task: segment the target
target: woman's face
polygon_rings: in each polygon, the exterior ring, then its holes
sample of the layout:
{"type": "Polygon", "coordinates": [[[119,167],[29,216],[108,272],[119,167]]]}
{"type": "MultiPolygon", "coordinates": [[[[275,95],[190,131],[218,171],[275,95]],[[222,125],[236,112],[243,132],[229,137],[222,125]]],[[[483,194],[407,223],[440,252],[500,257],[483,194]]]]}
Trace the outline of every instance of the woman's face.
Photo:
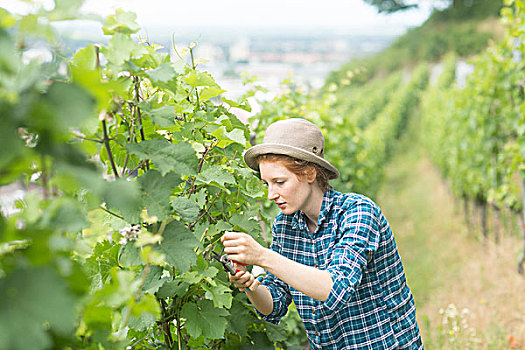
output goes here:
{"type": "Polygon", "coordinates": [[[312,184],[315,179],[315,173],[311,176],[303,176],[299,177],[287,169],[282,163],[273,161],[260,161],[259,167],[261,178],[267,185],[268,189],[268,199],[274,201],[284,214],[292,214],[305,208],[312,195],[312,184]]]}

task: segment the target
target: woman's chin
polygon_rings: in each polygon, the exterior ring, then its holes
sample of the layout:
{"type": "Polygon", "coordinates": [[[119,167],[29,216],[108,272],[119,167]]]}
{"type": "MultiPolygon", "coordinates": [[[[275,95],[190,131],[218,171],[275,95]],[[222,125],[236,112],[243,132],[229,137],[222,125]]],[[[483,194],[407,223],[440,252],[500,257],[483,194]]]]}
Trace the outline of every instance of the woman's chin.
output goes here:
{"type": "Polygon", "coordinates": [[[293,214],[297,211],[295,210],[294,210],[288,207],[283,207],[285,208],[281,208],[281,212],[284,214],[289,215],[293,214]]]}

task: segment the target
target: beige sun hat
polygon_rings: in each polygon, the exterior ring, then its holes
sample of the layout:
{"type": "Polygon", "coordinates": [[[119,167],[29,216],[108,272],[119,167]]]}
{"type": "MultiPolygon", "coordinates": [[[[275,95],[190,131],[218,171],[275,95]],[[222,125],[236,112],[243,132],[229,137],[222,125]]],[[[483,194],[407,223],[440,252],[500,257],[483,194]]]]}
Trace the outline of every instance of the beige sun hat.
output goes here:
{"type": "Polygon", "coordinates": [[[314,124],[302,118],[292,118],[290,119],[277,121],[269,126],[265,133],[263,143],[252,147],[247,150],[244,155],[244,159],[247,165],[254,170],[259,171],[257,159],[260,156],[266,154],[277,154],[286,155],[294,158],[311,162],[323,167],[330,172],[329,178],[334,179],[339,176],[339,172],[334,166],[324,159],[324,138],[320,129],[314,124]]]}

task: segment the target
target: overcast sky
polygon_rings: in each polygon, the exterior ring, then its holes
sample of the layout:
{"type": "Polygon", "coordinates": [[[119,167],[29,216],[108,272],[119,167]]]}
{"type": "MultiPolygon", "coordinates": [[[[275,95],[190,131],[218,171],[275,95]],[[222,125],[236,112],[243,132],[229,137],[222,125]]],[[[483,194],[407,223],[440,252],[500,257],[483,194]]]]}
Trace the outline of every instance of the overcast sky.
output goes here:
{"type": "MultiPolygon", "coordinates": [[[[323,28],[346,33],[369,34],[400,34],[410,27],[420,25],[428,16],[430,11],[428,7],[391,15],[379,15],[375,8],[365,4],[362,0],[226,0],[86,0],[83,9],[87,12],[92,12],[104,15],[112,14],[117,7],[137,13],[139,23],[141,27],[150,28],[157,26],[167,26],[171,28],[197,26],[232,28],[292,28],[297,30],[323,28]]],[[[0,6],[15,12],[24,11],[25,3],[19,0],[0,0],[0,6]]],[[[42,0],[46,7],[52,8],[53,1],[47,0],[42,0]]]]}

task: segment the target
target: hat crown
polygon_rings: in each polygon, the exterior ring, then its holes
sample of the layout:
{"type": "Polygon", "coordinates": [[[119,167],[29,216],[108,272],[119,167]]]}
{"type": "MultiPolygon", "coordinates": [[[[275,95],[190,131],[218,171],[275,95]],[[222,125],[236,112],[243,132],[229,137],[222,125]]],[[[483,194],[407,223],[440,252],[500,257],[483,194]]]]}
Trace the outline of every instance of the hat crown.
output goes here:
{"type": "Polygon", "coordinates": [[[286,145],[298,148],[315,155],[324,158],[324,138],[320,129],[314,124],[304,119],[296,118],[278,121],[270,125],[267,129],[264,137],[263,144],[279,144],[286,145]]]}

